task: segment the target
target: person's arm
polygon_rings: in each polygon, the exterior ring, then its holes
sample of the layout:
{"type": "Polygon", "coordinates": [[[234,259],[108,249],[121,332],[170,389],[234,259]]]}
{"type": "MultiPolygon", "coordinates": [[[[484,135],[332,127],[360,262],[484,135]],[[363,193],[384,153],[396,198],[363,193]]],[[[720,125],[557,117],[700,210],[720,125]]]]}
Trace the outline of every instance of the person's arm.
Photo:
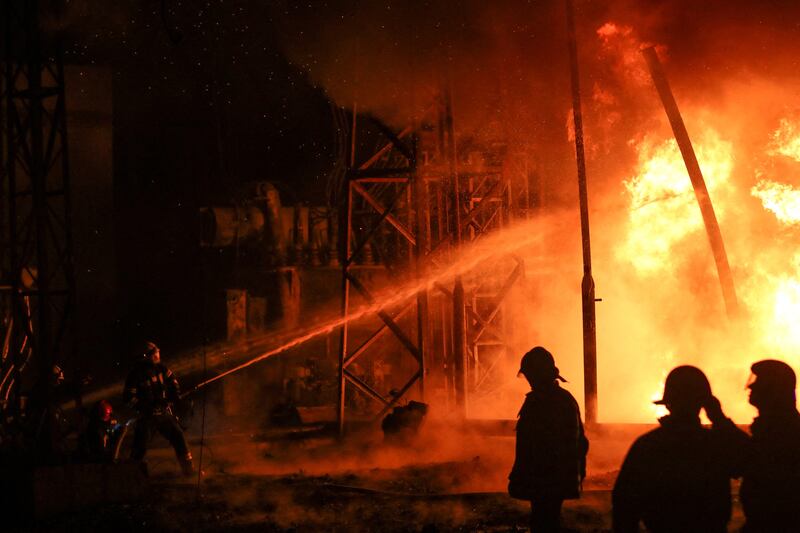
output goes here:
{"type": "Polygon", "coordinates": [[[642,510],[641,502],[644,478],[641,467],[642,463],[640,456],[639,443],[635,442],[629,451],[622,465],[614,486],[612,496],[612,525],[614,533],[638,533],[642,510]]]}
{"type": "Polygon", "coordinates": [[[707,417],[712,424],[712,430],[719,441],[724,454],[721,458],[725,460],[731,477],[741,477],[741,472],[750,438],[748,434],[736,426],[734,422],[724,414],[719,400],[712,395],[703,405],[707,417]]]}

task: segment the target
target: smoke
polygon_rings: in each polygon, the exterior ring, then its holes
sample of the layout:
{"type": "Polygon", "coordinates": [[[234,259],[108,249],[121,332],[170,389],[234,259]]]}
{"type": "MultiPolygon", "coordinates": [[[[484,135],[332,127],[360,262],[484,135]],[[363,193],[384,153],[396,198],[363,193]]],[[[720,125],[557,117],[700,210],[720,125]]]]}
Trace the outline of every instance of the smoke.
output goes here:
{"type": "MultiPolygon", "coordinates": [[[[793,24],[800,7],[777,2],[705,2],[701,8],[689,1],[639,3],[625,0],[608,3],[575,2],[584,108],[595,275],[598,303],[600,418],[605,421],[652,421],[657,412],[649,402],[659,396],[665,374],[677,364],[696,364],[707,371],[724,405],[743,423],[752,415],[743,389],[750,362],[771,354],[799,363],[785,339],[798,324],[790,318],[773,316],[775,278],[797,280],[797,269],[785,250],[797,233],[779,225],[750,192],[764,174],[791,186],[800,174],[793,162],[769,155],[769,144],[782,118],[791,115],[799,78],[793,65],[799,44],[793,24]],[[644,45],[656,45],[709,184],[746,314],[741,324],[727,322],[704,228],[669,126],[639,51],[644,45]],[[656,177],[672,180],[658,195],[648,189],[645,204],[633,198],[635,187],[656,177]]],[[[308,71],[341,106],[354,105],[399,126],[418,116],[443,84],[449,84],[454,94],[456,126],[461,136],[483,138],[498,134],[510,145],[524,150],[541,181],[544,209],[573,209],[563,214],[563,223],[543,241],[518,253],[526,260],[546,258],[547,269],[528,273],[509,298],[512,347],[519,355],[535,343],[550,347],[569,382],[566,386],[582,400],[580,264],[574,173],[564,12],[562,2],[464,2],[456,9],[444,2],[370,4],[355,2],[320,10],[295,7],[281,11],[281,41],[289,56],[308,71]]],[[[472,415],[513,417],[526,384],[514,379],[514,361],[505,361],[503,371],[509,378],[498,390],[473,402],[472,415]]]]}
{"type": "MultiPolygon", "coordinates": [[[[798,44],[794,25],[800,6],[778,2],[704,2],[702,8],[687,0],[642,3],[625,0],[602,4],[579,0],[575,3],[586,136],[594,263],[598,302],[600,417],[606,421],[652,421],[655,411],[649,406],[670,367],[685,362],[708,369],[713,384],[741,422],[751,415],[742,388],[750,362],[763,356],[797,357],[780,337],[789,337],[795,322],[784,316],[784,325],[767,318],[773,301],[760,289],[797,279],[796,267],[785,254],[796,238],[794,230],[781,226],[750,192],[761,177],[789,185],[798,183],[796,161],[770,154],[773,135],[785,117],[792,117],[799,79],[794,66],[798,44]],[[644,235],[645,246],[683,222],[668,208],[677,197],[695,217],[690,189],[668,197],[652,196],[650,205],[634,209],[629,189],[654,155],[671,153],[671,132],[638,50],[644,44],[656,45],[701,161],[726,145],[725,165],[712,167],[706,181],[715,183],[717,168],[730,168],[725,181],[712,193],[742,301],[749,311],[745,326],[727,326],[713,264],[702,225],[682,229],[657,258],[658,268],[645,273],[635,266],[649,256],[625,249],[635,232],[648,229],[633,216],[652,211],[651,221],[663,222],[644,235]]],[[[479,140],[498,136],[527,155],[540,184],[543,210],[559,212],[562,223],[542,241],[517,252],[532,268],[515,288],[508,305],[513,349],[519,354],[537,343],[552,349],[575,397],[582,398],[580,285],[581,266],[573,151],[567,126],[570,109],[565,22],[562,2],[476,2],[443,2],[329,2],[324,5],[278,2],[268,8],[268,22],[285,53],[340,105],[371,113],[398,127],[420,116],[444,83],[452,87],[458,135],[479,140]]],[[[475,415],[513,418],[526,385],[515,378],[514,361],[504,361],[500,373],[510,376],[502,388],[474,403],[475,415]]]]}

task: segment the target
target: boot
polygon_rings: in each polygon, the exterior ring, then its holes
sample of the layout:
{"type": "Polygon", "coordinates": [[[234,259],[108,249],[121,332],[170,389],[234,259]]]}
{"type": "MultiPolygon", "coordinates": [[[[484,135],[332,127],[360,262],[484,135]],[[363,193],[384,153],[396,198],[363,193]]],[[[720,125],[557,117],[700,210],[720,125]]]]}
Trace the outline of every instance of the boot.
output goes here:
{"type": "Polygon", "coordinates": [[[191,453],[187,452],[186,456],[179,458],[179,462],[184,476],[189,477],[193,476],[195,474],[195,470],[193,464],[193,459],[191,453]]]}

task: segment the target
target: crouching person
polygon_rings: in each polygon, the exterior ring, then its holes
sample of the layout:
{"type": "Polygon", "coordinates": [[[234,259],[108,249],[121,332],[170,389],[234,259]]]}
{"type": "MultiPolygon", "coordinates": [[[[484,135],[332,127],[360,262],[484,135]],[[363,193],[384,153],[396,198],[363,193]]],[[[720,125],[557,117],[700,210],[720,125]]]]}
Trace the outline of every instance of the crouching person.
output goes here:
{"type": "Polygon", "coordinates": [[[550,532],[559,530],[561,509],[564,499],[579,499],[581,484],[585,476],[588,441],[585,436],[578,405],[573,396],[559,385],[558,381],[567,381],[561,377],[551,354],[543,347],[535,347],[523,356],[519,372],[528,380],[532,390],[527,395],[518,416],[515,461],[509,477],[509,493],[513,498],[531,501],[531,532],[550,532]]]}
{"type": "Polygon", "coordinates": [[[158,432],[169,441],[175,451],[178,460],[185,475],[190,475],[194,472],[191,454],[183,431],[173,411],[174,404],[180,401],[178,381],[172,372],[161,362],[159,348],[151,342],[147,342],[142,353],[143,358],[133,369],[127,377],[124,393],[124,401],[135,408],[140,415],[136,422],[131,459],[142,460],[146,453],[148,443],[154,432],[158,432]]]}

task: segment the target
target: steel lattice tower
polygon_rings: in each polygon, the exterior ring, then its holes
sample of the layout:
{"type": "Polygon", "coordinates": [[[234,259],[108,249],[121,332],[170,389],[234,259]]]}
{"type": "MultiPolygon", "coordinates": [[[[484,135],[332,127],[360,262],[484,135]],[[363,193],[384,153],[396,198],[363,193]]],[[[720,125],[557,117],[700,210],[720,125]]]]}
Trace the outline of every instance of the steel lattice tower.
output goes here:
{"type": "Polygon", "coordinates": [[[54,40],[46,39],[40,25],[41,6],[37,0],[5,0],[2,4],[2,148],[3,158],[0,178],[2,245],[0,252],[2,284],[3,340],[0,407],[6,403],[29,359],[38,373],[48,372],[53,364],[70,358],[69,342],[74,303],[74,284],[70,219],[70,196],[63,63],[60,45],[54,40]]]}

